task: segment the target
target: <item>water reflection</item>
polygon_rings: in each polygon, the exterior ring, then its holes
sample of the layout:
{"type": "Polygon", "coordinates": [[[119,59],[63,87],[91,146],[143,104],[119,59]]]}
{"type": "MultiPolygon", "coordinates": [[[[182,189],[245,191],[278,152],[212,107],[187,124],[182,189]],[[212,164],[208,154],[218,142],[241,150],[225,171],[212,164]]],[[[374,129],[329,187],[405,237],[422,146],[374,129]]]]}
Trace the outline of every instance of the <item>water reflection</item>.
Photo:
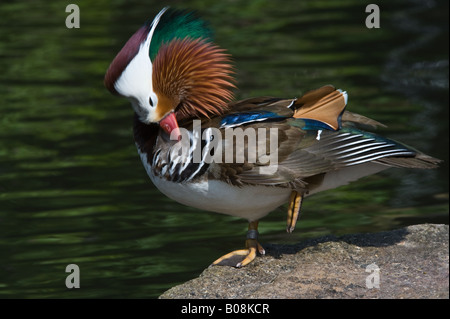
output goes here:
{"type": "MultiPolygon", "coordinates": [[[[192,278],[217,257],[242,245],[247,222],[231,217],[198,211],[175,203],[160,194],[151,184],[137,156],[131,135],[132,111],[127,101],[110,96],[102,84],[104,72],[115,54],[141,23],[158,12],[162,5],[156,1],[115,1],[77,2],[81,10],[81,29],[65,29],[65,5],[58,2],[25,1],[0,4],[0,92],[4,101],[0,106],[0,297],[137,297],[155,297],[173,285],[192,278]],[[81,271],[81,288],[75,292],[64,286],[66,264],[77,263],[81,271]]],[[[261,222],[262,242],[287,243],[311,236],[383,230],[420,222],[448,222],[448,3],[444,1],[382,3],[382,29],[369,30],[364,27],[365,5],[358,0],[337,3],[333,1],[285,1],[282,7],[272,1],[191,1],[177,1],[181,7],[199,10],[214,26],[217,41],[233,55],[238,72],[239,98],[257,95],[297,96],[305,90],[331,83],[350,92],[349,108],[390,125],[383,133],[403,141],[446,161],[438,171],[391,170],[336,190],[311,197],[304,204],[303,215],[294,234],[285,234],[285,209],[274,212],[261,222]]]]}

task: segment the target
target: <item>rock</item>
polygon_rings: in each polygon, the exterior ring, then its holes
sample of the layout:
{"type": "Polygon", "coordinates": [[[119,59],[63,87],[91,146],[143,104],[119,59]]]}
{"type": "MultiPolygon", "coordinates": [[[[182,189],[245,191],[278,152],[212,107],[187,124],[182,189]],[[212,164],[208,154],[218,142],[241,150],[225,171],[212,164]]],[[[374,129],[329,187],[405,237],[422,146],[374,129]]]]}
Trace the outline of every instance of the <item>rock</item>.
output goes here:
{"type": "Polygon", "coordinates": [[[340,237],[328,236],[316,239],[303,241],[295,245],[266,245],[266,256],[256,258],[254,262],[240,269],[223,266],[208,267],[200,276],[181,285],[173,287],[160,296],[160,298],[449,298],[449,225],[422,224],[387,232],[347,235],[340,237]],[[377,275],[379,279],[378,289],[376,279],[377,275]]]}

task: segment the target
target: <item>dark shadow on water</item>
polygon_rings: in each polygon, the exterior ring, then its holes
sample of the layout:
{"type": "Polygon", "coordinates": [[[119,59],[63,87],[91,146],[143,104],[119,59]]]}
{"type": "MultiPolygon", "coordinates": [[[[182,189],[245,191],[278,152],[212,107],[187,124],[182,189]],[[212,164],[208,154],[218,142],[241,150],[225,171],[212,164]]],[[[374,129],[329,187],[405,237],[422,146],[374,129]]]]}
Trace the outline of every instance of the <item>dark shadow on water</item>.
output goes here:
{"type": "Polygon", "coordinates": [[[362,247],[384,247],[397,244],[403,240],[408,233],[406,227],[393,231],[373,233],[363,233],[340,236],[334,236],[330,235],[317,238],[304,240],[297,244],[285,245],[269,244],[265,246],[266,254],[278,259],[284,254],[295,254],[304,249],[310,247],[325,243],[334,242],[343,242],[362,247]]]}

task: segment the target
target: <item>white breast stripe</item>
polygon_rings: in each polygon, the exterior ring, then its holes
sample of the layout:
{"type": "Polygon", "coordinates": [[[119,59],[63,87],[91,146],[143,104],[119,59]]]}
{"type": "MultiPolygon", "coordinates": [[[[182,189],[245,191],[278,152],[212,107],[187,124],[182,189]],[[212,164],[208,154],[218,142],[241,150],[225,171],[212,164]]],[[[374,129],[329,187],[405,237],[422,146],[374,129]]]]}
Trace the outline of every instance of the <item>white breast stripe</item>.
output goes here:
{"type": "MultiPolygon", "coordinates": [[[[201,135],[200,136],[196,136],[192,135],[192,142],[191,142],[193,146],[192,148],[192,152],[194,152],[198,146],[199,143],[199,141],[201,146],[201,135]]],[[[199,172],[201,170],[205,163],[203,159],[202,157],[200,163],[196,163],[199,164],[198,167],[191,176],[187,179],[187,181],[191,181],[199,172]]],[[[197,132],[197,130],[195,135],[202,134],[199,132],[197,132]]]]}
{"type": "Polygon", "coordinates": [[[190,148],[188,152],[189,153],[188,156],[187,160],[184,161],[184,165],[180,168],[180,174],[186,169],[188,165],[192,162],[193,158],[193,154],[194,148],[192,140],[192,135],[190,131],[189,133],[189,137],[190,141],[189,146],[190,144],[190,148]]]}

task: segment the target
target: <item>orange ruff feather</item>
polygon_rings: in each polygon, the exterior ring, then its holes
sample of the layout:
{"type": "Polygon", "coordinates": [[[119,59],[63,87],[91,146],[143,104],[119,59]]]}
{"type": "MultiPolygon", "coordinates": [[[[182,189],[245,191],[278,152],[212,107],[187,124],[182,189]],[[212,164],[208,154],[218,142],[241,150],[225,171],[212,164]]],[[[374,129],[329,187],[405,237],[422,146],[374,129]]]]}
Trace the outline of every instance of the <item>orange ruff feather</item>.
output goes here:
{"type": "Polygon", "coordinates": [[[168,102],[172,105],[165,106],[176,110],[178,119],[204,116],[208,117],[221,114],[229,108],[227,104],[233,97],[231,90],[234,86],[234,79],[231,75],[233,71],[230,62],[230,56],[217,46],[204,40],[186,38],[182,40],[177,39],[162,45],[155,59],[153,67],[153,88],[159,100],[168,102]]]}
{"type": "Polygon", "coordinates": [[[339,127],[338,117],[343,113],[346,106],[344,95],[341,91],[337,90],[331,85],[327,85],[315,90],[308,92],[305,94],[295,102],[297,109],[294,115],[295,118],[301,118],[319,120],[331,126],[336,131],[339,127]]]}

